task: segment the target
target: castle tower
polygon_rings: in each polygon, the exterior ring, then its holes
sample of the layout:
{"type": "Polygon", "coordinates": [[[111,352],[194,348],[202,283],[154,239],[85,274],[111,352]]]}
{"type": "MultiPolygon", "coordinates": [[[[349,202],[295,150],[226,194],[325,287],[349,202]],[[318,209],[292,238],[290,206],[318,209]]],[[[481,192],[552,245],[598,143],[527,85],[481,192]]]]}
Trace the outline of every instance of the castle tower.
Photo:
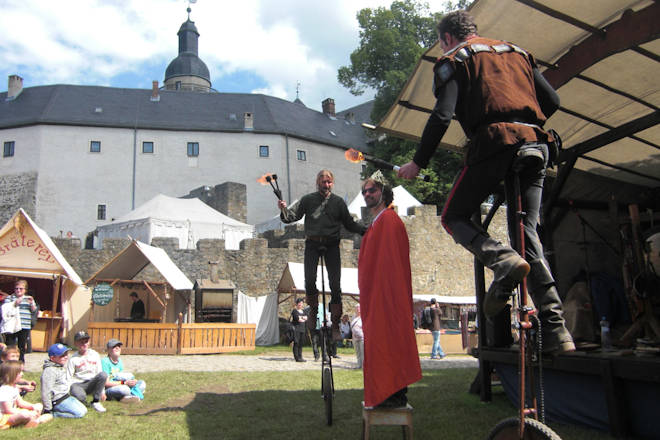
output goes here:
{"type": "Polygon", "coordinates": [[[198,56],[198,43],[199,33],[193,21],[190,20],[190,8],[188,8],[188,18],[181,26],[178,32],[179,42],[179,53],[177,57],[171,61],[166,70],[164,82],[166,90],[176,90],[206,92],[210,91],[211,85],[209,70],[206,65],[198,56]]]}

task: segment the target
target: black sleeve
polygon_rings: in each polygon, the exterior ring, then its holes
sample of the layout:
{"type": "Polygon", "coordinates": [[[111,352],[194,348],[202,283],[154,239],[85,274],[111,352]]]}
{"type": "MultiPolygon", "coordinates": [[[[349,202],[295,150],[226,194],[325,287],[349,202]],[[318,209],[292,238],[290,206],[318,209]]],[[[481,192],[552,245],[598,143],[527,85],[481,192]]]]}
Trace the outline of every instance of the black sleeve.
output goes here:
{"type": "Polygon", "coordinates": [[[353,218],[348,210],[346,203],[341,199],[341,208],[342,215],[341,213],[342,222],[344,226],[348,231],[360,234],[360,235],[364,235],[367,229],[365,226],[358,223],[353,218]]]}
{"type": "Polygon", "coordinates": [[[438,89],[436,104],[428,120],[422,135],[421,141],[413,160],[416,164],[422,168],[426,167],[436,150],[439,143],[444,135],[450,124],[454,113],[458,96],[458,83],[454,77],[438,89]]]}
{"type": "Polygon", "coordinates": [[[533,69],[535,87],[536,89],[536,96],[544,115],[548,118],[560,107],[560,99],[558,94],[547,81],[537,68],[533,69]]]}

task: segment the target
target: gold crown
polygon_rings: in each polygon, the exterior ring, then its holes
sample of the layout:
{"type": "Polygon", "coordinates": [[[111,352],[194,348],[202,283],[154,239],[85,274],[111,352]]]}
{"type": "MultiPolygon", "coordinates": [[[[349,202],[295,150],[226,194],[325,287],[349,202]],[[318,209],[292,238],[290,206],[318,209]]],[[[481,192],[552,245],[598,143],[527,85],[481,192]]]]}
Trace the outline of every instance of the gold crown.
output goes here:
{"type": "Polygon", "coordinates": [[[384,186],[389,186],[389,183],[380,170],[376,170],[370,177],[370,179],[383,185],[384,186]]]}

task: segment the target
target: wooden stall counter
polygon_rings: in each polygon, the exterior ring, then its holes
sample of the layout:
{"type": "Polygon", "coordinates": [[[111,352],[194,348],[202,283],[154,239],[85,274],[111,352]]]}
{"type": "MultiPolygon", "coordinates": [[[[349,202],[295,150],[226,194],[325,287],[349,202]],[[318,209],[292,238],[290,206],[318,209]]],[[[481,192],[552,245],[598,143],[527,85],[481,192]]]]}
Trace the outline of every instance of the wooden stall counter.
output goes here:
{"type": "Polygon", "coordinates": [[[32,351],[47,351],[48,347],[54,343],[58,336],[62,325],[62,317],[58,315],[53,316],[49,313],[40,312],[40,316],[38,318],[36,324],[31,331],[32,351]]]}

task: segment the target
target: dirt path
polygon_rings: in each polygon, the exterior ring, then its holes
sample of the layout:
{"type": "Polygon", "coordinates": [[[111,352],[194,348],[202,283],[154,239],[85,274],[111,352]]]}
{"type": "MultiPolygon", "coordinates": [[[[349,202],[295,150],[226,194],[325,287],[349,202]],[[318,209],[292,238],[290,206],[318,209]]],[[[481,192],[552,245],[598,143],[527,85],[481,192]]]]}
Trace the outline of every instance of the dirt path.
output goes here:
{"type": "MultiPolygon", "coordinates": [[[[311,356],[306,357],[307,363],[296,363],[290,354],[276,352],[259,355],[227,355],[229,354],[168,356],[162,355],[121,355],[126,370],[134,373],[176,370],[199,371],[291,371],[316,369],[320,367],[320,362],[315,362],[311,356]]],[[[461,355],[459,356],[449,356],[441,360],[432,360],[428,358],[420,358],[422,369],[471,368],[478,368],[478,360],[470,356],[461,355]]],[[[26,355],[26,361],[25,370],[31,372],[40,372],[44,361],[47,357],[46,353],[31,353],[26,355]]],[[[340,359],[332,359],[333,368],[346,369],[352,369],[357,368],[356,357],[352,355],[341,355],[340,359]]]]}

